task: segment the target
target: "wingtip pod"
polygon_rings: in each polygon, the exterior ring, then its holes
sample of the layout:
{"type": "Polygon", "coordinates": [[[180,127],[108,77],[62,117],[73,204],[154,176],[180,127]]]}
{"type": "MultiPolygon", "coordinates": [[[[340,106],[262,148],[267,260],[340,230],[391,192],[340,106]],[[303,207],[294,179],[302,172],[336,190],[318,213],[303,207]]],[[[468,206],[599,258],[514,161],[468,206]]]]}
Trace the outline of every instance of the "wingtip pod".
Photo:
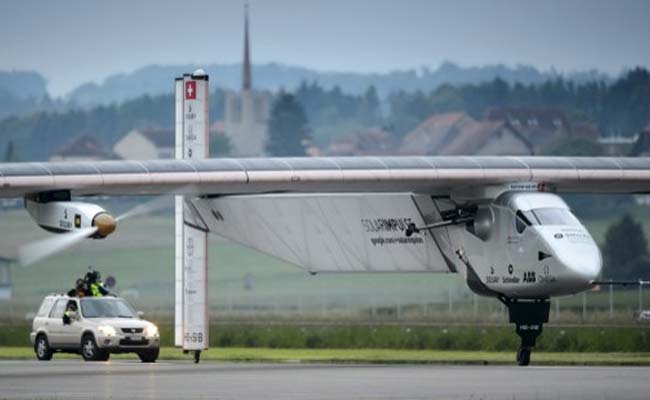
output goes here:
{"type": "Polygon", "coordinates": [[[47,257],[60,252],[82,241],[87,238],[104,238],[112,233],[116,230],[117,222],[140,215],[150,213],[170,206],[169,200],[168,196],[156,198],[149,202],[138,205],[120,216],[116,217],[103,210],[95,214],[91,221],[91,226],[78,229],[74,229],[66,233],[61,233],[20,247],[18,251],[18,260],[22,266],[28,266],[37,262],[47,257]]]}

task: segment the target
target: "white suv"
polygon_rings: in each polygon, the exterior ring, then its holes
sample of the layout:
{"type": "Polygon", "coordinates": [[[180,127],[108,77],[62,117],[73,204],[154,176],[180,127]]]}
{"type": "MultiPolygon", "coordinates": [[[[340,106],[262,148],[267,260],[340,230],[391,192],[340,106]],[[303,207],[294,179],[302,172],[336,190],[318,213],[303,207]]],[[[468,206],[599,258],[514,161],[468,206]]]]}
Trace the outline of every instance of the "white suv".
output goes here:
{"type": "Polygon", "coordinates": [[[112,353],[137,353],[142,362],[155,362],[159,356],[160,338],[156,325],[140,318],[141,313],[136,313],[124,299],[110,296],[102,297],[71,297],[64,295],[49,295],[44,299],[34,320],[30,339],[39,360],[50,360],[55,351],[80,353],[85,361],[107,361],[112,353]]]}

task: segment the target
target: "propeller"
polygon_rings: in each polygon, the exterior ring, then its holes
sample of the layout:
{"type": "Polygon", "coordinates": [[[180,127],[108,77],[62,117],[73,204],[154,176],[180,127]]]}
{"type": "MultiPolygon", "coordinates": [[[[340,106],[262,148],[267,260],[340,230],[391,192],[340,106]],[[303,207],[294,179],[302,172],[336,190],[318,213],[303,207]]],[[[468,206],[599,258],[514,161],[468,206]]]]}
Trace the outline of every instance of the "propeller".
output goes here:
{"type": "Polygon", "coordinates": [[[134,207],[133,208],[117,217],[115,220],[117,222],[127,219],[145,214],[148,214],[166,207],[169,205],[169,195],[164,196],[156,197],[155,198],[145,203],[139,204],[134,207]]]}
{"type": "Polygon", "coordinates": [[[158,197],[148,202],[136,206],[116,218],[107,213],[99,213],[93,220],[94,227],[85,228],[62,234],[58,234],[20,247],[18,251],[18,260],[22,266],[28,266],[77,244],[87,238],[97,235],[104,238],[115,230],[117,222],[153,212],[163,208],[170,204],[167,202],[168,196],[163,197],[158,197]]]}
{"type": "Polygon", "coordinates": [[[46,238],[20,247],[18,253],[18,257],[19,261],[22,266],[27,266],[56,253],[62,251],[91,236],[97,231],[97,227],[92,227],[75,231],[46,238]]]}

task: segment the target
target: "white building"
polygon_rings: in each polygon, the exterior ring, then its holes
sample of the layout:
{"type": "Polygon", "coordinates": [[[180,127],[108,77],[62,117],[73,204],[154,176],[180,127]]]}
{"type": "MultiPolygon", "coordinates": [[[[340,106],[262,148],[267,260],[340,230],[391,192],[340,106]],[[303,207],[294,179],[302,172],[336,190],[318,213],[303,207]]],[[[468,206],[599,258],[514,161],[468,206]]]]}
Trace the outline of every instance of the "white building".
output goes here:
{"type": "Polygon", "coordinates": [[[50,155],[50,161],[95,161],[115,159],[120,158],[116,154],[106,148],[100,140],[93,136],[87,135],[83,135],[67,143],[62,147],[50,155]]]}
{"type": "Polygon", "coordinates": [[[246,7],[245,16],[244,49],[243,72],[242,91],[226,93],[225,104],[224,126],[226,134],[230,140],[233,156],[243,157],[264,156],[266,152],[265,147],[268,140],[268,122],[270,116],[272,95],[267,91],[257,91],[252,88],[252,81],[248,26],[248,7],[246,7]]]}
{"type": "Polygon", "coordinates": [[[175,138],[174,131],[170,129],[135,129],[130,131],[119,140],[113,147],[113,152],[123,159],[134,160],[167,159],[174,158],[174,142],[175,138]]]}

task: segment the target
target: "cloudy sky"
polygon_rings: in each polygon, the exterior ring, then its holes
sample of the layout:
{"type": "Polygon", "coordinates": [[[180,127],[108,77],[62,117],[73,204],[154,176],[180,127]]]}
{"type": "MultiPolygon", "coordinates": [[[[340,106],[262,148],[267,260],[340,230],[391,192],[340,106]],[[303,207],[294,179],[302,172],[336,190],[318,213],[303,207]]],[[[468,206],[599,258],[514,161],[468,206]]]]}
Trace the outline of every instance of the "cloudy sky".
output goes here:
{"type": "MultiPolygon", "coordinates": [[[[650,0],[464,0],[458,1],[412,0],[250,0],[254,63],[274,61],[326,70],[369,71],[381,72],[404,68],[435,67],[446,59],[467,66],[501,63],[511,65],[528,64],[544,69],[553,67],[562,72],[595,68],[616,74],[626,67],[650,64],[650,0]]],[[[0,4],[0,69],[29,69],[39,71],[48,79],[50,92],[60,95],[87,81],[100,81],[110,74],[131,71],[148,64],[166,64],[236,62],[241,59],[243,0],[178,1],[160,0],[71,0],[67,1],[3,0],[0,4]]]]}

